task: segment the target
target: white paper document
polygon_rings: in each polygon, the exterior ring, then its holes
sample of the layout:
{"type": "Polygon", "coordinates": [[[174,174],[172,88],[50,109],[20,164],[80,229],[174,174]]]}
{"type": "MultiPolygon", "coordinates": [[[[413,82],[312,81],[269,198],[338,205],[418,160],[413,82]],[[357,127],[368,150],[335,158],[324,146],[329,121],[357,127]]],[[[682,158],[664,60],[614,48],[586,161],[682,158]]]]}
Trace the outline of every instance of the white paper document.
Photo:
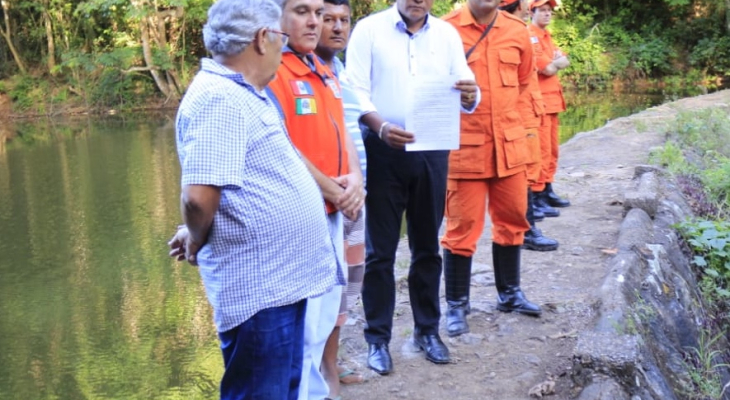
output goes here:
{"type": "Polygon", "coordinates": [[[406,151],[454,150],[459,148],[460,112],[460,91],[453,89],[454,84],[459,80],[457,76],[417,76],[412,78],[410,88],[410,100],[405,122],[405,129],[415,135],[415,143],[406,144],[406,151]]]}

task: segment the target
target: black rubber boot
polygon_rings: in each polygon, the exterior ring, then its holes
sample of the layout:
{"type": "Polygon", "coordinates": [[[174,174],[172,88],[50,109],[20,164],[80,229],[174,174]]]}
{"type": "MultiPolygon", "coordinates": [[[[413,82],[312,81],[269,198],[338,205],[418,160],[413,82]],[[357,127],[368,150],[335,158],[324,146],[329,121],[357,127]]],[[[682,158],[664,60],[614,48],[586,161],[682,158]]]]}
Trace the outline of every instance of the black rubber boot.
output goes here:
{"type": "Polygon", "coordinates": [[[534,194],[528,186],[528,212],[527,210],[528,216],[528,221],[530,213],[533,219],[531,220],[534,222],[538,222],[544,220],[545,216],[542,212],[535,209],[534,204],[534,194]]]}
{"type": "Polygon", "coordinates": [[[528,206],[526,216],[531,228],[525,234],[522,248],[529,250],[542,251],[552,251],[557,249],[559,244],[556,240],[543,236],[542,231],[535,226],[535,221],[533,208],[532,205],[531,192],[528,188],[528,206]]]}
{"type": "Polygon", "coordinates": [[[522,247],[527,250],[542,251],[552,251],[556,250],[559,246],[559,242],[553,239],[543,236],[542,231],[538,228],[533,225],[530,230],[525,233],[524,240],[522,247]]]}
{"type": "Polygon", "coordinates": [[[533,316],[540,316],[541,310],[539,306],[527,300],[520,288],[520,246],[502,246],[493,242],[493,259],[495,275],[495,282],[498,293],[497,310],[504,312],[515,312],[533,316]]]}
{"type": "Polygon", "coordinates": [[[446,322],[447,332],[450,337],[457,336],[469,332],[469,328],[466,318],[470,311],[469,296],[471,276],[471,268],[472,258],[453,254],[450,250],[444,249],[443,254],[443,258],[446,298],[447,303],[446,322]]]}
{"type": "Polygon", "coordinates": [[[545,190],[539,192],[534,192],[534,201],[533,205],[535,211],[544,214],[545,217],[558,217],[560,214],[559,210],[555,209],[549,204],[547,191],[545,190]]]}
{"type": "Polygon", "coordinates": [[[551,183],[547,183],[544,191],[547,195],[547,200],[549,205],[553,207],[563,208],[565,207],[569,207],[571,204],[569,200],[559,197],[553,190],[551,183]]]}

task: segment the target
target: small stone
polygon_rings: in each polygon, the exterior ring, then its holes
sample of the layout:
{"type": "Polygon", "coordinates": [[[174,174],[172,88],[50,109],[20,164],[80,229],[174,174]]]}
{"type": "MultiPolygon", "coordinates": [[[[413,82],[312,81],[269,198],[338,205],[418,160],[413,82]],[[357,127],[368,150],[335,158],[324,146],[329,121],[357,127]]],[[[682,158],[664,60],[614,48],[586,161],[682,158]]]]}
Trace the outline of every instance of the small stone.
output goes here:
{"type": "Polygon", "coordinates": [[[459,342],[466,345],[477,345],[481,343],[484,339],[484,336],[482,335],[470,333],[466,333],[461,335],[456,338],[458,342],[459,342]]]}
{"type": "Polygon", "coordinates": [[[533,354],[528,354],[524,357],[527,362],[536,366],[538,366],[540,365],[542,361],[537,355],[533,354]]]}

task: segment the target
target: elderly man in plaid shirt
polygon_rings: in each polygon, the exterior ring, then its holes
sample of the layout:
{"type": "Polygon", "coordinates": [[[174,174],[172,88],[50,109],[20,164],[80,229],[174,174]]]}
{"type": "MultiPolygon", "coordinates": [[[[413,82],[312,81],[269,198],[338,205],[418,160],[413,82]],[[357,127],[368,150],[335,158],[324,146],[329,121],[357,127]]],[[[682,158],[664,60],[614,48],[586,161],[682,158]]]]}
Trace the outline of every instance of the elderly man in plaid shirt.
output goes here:
{"type": "Polygon", "coordinates": [[[287,136],[275,106],[264,90],[281,63],[281,52],[289,37],[280,30],[281,8],[271,0],[220,0],[211,7],[203,32],[205,44],[213,57],[204,59],[179,108],[176,124],[176,139],[182,171],[182,211],[186,227],[171,240],[172,255],[198,265],[219,334],[225,367],[221,385],[221,399],[297,400],[302,367],[306,299],[328,292],[338,280],[334,245],[329,232],[320,189],[287,136]]]}

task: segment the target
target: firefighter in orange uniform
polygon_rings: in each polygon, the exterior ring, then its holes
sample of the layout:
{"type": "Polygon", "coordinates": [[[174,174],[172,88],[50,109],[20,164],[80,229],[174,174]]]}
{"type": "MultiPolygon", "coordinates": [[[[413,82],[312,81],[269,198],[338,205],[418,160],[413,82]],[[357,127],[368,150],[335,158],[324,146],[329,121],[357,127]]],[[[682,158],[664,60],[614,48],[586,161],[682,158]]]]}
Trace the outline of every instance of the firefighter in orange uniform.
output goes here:
{"type": "MultiPolygon", "coordinates": [[[[518,109],[521,114],[527,135],[527,142],[530,155],[530,160],[527,165],[528,192],[527,197],[528,203],[526,216],[531,228],[525,234],[522,249],[541,251],[552,251],[558,249],[559,243],[555,240],[544,236],[540,229],[536,227],[535,222],[544,219],[544,214],[537,212],[533,206],[534,196],[530,186],[537,184],[541,171],[541,155],[540,140],[538,132],[544,113],[544,104],[539,86],[537,72],[532,73],[528,90],[521,94],[518,104],[518,109]]],[[[529,0],[502,0],[499,7],[503,11],[510,13],[526,23],[529,21],[529,0]]]]}
{"type": "Polygon", "coordinates": [[[475,75],[483,99],[473,113],[461,117],[460,149],[450,153],[446,205],[446,232],[441,241],[444,251],[444,272],[448,310],[446,316],[447,332],[452,337],[469,331],[466,316],[469,311],[469,293],[472,257],[476,250],[476,244],[483,231],[487,207],[492,221],[492,248],[495,282],[498,293],[497,309],[504,312],[516,312],[537,316],[541,313],[540,307],[528,301],[520,288],[520,250],[525,233],[530,227],[525,217],[527,209],[527,189],[526,166],[530,158],[525,130],[518,108],[518,99],[528,88],[534,69],[533,52],[528,33],[523,22],[511,15],[498,10],[499,0],[468,0],[465,6],[443,18],[456,28],[461,37],[469,66],[475,75]]]}
{"type": "Polygon", "coordinates": [[[542,169],[540,177],[532,187],[535,197],[535,209],[541,212],[547,217],[558,217],[560,212],[553,207],[568,207],[571,202],[558,196],[553,190],[552,185],[557,168],[559,153],[558,113],[565,111],[565,103],[562,92],[562,88],[557,72],[569,66],[569,61],[567,57],[554,43],[549,32],[545,29],[551,21],[553,9],[557,6],[556,0],[535,0],[530,5],[530,10],[532,14],[532,22],[528,27],[535,52],[539,83],[545,104],[545,114],[539,132],[542,154],[542,169]]]}

